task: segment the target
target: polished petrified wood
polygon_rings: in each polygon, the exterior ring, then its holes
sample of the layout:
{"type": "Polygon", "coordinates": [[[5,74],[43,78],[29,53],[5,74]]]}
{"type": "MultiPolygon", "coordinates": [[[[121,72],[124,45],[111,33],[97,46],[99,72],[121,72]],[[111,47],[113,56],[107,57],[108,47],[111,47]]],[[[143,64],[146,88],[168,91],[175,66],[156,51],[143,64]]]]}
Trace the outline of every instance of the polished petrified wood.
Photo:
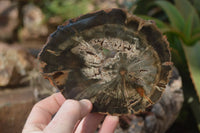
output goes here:
{"type": "Polygon", "coordinates": [[[89,99],[93,104],[93,111],[97,112],[113,114],[129,114],[138,113],[145,110],[149,106],[158,101],[162,94],[167,84],[171,68],[170,53],[167,40],[152,21],[146,21],[128,13],[121,9],[110,9],[108,10],[103,10],[81,16],[77,18],[66,21],[63,25],[59,26],[57,30],[49,37],[47,42],[40,54],[39,59],[41,63],[41,71],[44,77],[49,79],[52,84],[58,88],[67,99],[74,99],[78,100],[83,99],[89,99]]]}

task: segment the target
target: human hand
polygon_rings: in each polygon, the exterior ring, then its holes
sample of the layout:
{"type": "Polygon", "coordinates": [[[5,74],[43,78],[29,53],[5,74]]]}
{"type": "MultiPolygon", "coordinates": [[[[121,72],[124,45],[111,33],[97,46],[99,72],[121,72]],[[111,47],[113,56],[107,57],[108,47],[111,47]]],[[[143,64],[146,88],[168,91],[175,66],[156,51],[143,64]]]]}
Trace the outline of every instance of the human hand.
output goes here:
{"type": "MultiPolygon", "coordinates": [[[[72,132],[79,133],[94,133],[98,126],[100,122],[104,119],[104,115],[103,115],[96,113],[89,113],[92,109],[92,103],[88,100],[74,101],[76,100],[66,100],[61,93],[56,93],[51,96],[35,104],[26,122],[23,130],[22,133],[74,133],[72,132]],[[52,117],[53,115],[56,115],[52,118],[52,117]]],[[[99,133],[113,133],[117,125],[119,120],[117,116],[106,116],[106,117],[100,129],[99,133]]]]}

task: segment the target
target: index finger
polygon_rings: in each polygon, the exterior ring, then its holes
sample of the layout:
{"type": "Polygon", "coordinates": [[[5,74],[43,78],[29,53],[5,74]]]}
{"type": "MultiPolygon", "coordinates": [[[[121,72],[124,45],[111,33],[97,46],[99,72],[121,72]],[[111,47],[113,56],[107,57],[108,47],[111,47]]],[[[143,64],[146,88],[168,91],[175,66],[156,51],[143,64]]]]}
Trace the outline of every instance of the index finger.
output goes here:
{"type": "Polygon", "coordinates": [[[33,129],[39,128],[41,130],[51,121],[52,117],[59,109],[66,99],[64,97],[61,93],[56,93],[48,97],[34,105],[34,106],[26,122],[24,129],[26,129],[28,126],[29,130],[31,128],[35,128],[33,129]],[[39,126],[41,127],[38,127],[39,126]]]}

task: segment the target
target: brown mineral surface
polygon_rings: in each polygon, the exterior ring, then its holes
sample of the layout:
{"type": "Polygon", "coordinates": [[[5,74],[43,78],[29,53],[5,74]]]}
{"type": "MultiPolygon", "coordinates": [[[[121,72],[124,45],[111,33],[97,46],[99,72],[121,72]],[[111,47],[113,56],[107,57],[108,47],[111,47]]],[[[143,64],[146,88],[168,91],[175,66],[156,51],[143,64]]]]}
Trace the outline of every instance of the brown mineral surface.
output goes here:
{"type": "Polygon", "coordinates": [[[51,83],[59,89],[67,99],[69,98],[78,100],[83,99],[89,99],[93,104],[93,111],[96,112],[107,113],[115,115],[139,113],[145,111],[146,108],[158,101],[166,87],[171,68],[170,52],[168,47],[168,42],[152,21],[146,21],[136,16],[132,15],[121,9],[109,9],[87,14],[67,21],[52,34],[50,36],[40,55],[39,59],[41,63],[41,71],[44,77],[50,80],[51,83]]]}

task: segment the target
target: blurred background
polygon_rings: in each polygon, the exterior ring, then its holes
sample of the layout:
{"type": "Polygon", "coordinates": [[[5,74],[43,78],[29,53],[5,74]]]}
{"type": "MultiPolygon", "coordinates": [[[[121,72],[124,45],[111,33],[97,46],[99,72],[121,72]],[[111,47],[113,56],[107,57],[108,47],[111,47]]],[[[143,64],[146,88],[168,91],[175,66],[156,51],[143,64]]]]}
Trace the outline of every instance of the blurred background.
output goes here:
{"type": "Polygon", "coordinates": [[[174,133],[178,132],[187,133],[196,133],[200,132],[200,53],[200,0],[46,0],[42,1],[38,0],[1,0],[0,3],[0,132],[5,133],[16,133],[21,132],[25,121],[34,103],[55,92],[56,92],[56,88],[52,87],[48,82],[40,76],[38,64],[37,55],[45,43],[49,35],[56,30],[58,25],[60,25],[69,19],[90,12],[108,8],[124,8],[129,12],[148,20],[153,20],[160,29],[166,36],[170,44],[170,48],[172,53],[172,61],[177,68],[182,78],[183,83],[182,87],[184,95],[184,101],[183,106],[176,121],[174,123],[167,131],[169,133],[174,133]]]}

